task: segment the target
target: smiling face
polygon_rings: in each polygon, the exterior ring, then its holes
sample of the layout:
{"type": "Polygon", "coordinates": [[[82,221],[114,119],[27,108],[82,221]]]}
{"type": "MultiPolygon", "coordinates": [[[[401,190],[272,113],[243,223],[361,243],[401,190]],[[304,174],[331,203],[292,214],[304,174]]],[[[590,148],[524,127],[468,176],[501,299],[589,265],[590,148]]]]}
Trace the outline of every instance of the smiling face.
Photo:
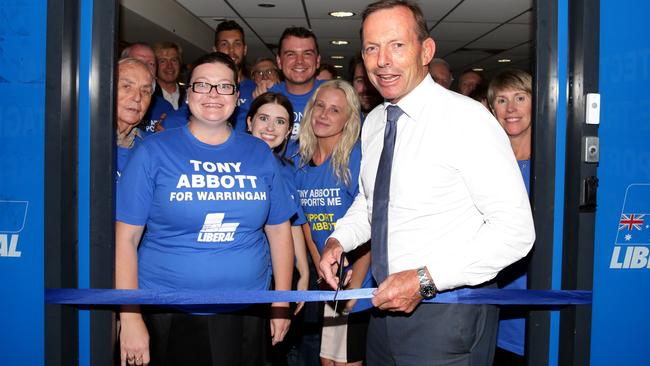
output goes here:
{"type": "Polygon", "coordinates": [[[272,149],[281,145],[290,133],[290,122],[288,111],[282,106],[276,103],[267,103],[260,107],[253,117],[247,119],[247,123],[252,135],[265,141],[272,149]]]}
{"type": "Polygon", "coordinates": [[[330,87],[319,89],[319,91],[315,98],[313,106],[311,124],[315,136],[320,139],[338,139],[342,133],[350,114],[345,93],[341,90],[330,87]]]}
{"type": "MultiPolygon", "coordinates": [[[[192,88],[188,88],[187,95],[189,108],[191,112],[193,121],[209,125],[221,125],[227,123],[227,120],[235,109],[238,93],[231,95],[221,95],[217,93],[216,88],[212,88],[208,94],[201,94],[192,91],[192,88]]],[[[236,84],[234,72],[224,64],[215,62],[201,64],[195,67],[192,73],[190,84],[191,85],[195,82],[205,82],[213,85],[225,83],[228,84],[236,84]]]]}
{"type": "Polygon", "coordinates": [[[243,39],[243,34],[238,30],[226,30],[218,33],[215,48],[216,51],[224,53],[230,56],[238,67],[240,68],[247,53],[247,47],[243,39]]]}
{"type": "Polygon", "coordinates": [[[425,77],[427,73],[426,66],[433,56],[435,49],[435,44],[432,39],[428,38],[421,42],[417,38],[415,18],[408,8],[401,6],[379,10],[370,14],[364,21],[362,32],[363,38],[362,54],[367,72],[370,80],[384,98],[392,103],[396,103],[413,90],[425,77]]]}
{"type": "Polygon", "coordinates": [[[523,90],[511,89],[505,89],[496,92],[492,108],[497,119],[508,135],[511,139],[530,133],[531,125],[531,114],[532,102],[530,94],[523,90]]]}
{"type": "Polygon", "coordinates": [[[164,83],[175,83],[179,75],[180,71],[180,57],[176,49],[172,48],[168,48],[166,49],[161,49],[156,53],[156,57],[158,65],[158,69],[157,76],[160,81],[164,83]]]}
{"type": "Polygon", "coordinates": [[[153,78],[149,71],[144,65],[137,63],[124,63],[119,65],[118,72],[117,97],[117,119],[118,127],[131,126],[137,125],[142,119],[148,108],[153,90],[152,86],[153,78]]]}
{"type": "Polygon", "coordinates": [[[309,90],[313,85],[318,67],[320,66],[320,58],[313,38],[301,38],[293,36],[288,36],[282,42],[277,60],[278,65],[284,74],[287,86],[306,86],[309,90]]]}

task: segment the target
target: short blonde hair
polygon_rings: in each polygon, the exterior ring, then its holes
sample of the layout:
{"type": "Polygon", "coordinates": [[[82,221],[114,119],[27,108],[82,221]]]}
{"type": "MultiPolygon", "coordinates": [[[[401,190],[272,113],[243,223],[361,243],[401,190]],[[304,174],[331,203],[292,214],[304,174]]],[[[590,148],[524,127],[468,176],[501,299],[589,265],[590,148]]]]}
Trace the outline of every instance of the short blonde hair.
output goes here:
{"type": "Polygon", "coordinates": [[[342,91],[345,95],[347,103],[347,119],[343,128],[342,135],[336,144],[332,153],[331,162],[331,168],[338,181],[343,183],[349,187],[351,183],[351,175],[349,167],[349,158],[352,150],[359,137],[360,129],[360,104],[356,93],[354,89],[348,82],[338,79],[325,82],[317,89],[309,100],[305,108],[304,115],[301,121],[301,126],[299,136],[299,150],[300,160],[299,167],[303,167],[309,164],[312,159],[317,146],[318,140],[314,133],[312,125],[313,109],[315,101],[320,91],[327,88],[337,89],[342,91]]]}
{"type": "Polygon", "coordinates": [[[497,93],[504,90],[514,90],[523,91],[532,96],[532,76],[528,73],[522,70],[516,69],[508,69],[501,72],[490,82],[487,93],[487,97],[490,107],[493,107],[497,93]]]}

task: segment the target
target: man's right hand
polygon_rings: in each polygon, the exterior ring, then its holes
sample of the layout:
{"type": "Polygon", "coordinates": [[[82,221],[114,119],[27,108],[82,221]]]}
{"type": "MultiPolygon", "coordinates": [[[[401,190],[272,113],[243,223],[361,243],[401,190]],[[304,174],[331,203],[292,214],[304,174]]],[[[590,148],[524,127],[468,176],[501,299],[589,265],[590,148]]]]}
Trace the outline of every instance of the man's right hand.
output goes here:
{"type": "MultiPolygon", "coordinates": [[[[319,265],[320,271],[323,275],[324,280],[334,289],[338,288],[338,284],[340,280],[337,276],[339,263],[343,250],[343,249],[337,239],[329,238],[322,252],[319,265]]],[[[344,284],[344,285],[348,283],[351,277],[352,270],[348,269],[344,284]]],[[[346,257],[344,265],[348,267],[348,262],[346,257]]]]}

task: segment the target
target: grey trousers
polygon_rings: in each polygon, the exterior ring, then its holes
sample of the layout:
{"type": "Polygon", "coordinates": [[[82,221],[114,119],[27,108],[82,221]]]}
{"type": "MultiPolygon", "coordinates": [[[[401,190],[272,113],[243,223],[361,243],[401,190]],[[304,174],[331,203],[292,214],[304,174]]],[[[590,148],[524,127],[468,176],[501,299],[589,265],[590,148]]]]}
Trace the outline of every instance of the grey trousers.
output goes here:
{"type": "Polygon", "coordinates": [[[494,305],[438,304],[423,304],[419,305],[413,313],[409,314],[385,312],[375,309],[369,324],[366,358],[368,366],[424,366],[428,365],[443,366],[467,366],[492,365],[494,354],[498,321],[498,307],[494,305]]]}

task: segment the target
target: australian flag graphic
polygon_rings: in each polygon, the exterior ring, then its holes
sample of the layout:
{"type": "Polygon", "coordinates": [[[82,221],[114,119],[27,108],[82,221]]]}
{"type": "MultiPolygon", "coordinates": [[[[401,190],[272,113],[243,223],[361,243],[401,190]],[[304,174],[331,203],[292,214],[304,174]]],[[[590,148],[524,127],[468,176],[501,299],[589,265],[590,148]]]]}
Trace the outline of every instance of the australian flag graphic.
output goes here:
{"type": "Polygon", "coordinates": [[[622,211],[619,220],[616,241],[616,245],[641,245],[650,246],[650,184],[633,184],[628,187],[625,198],[622,211]]]}

